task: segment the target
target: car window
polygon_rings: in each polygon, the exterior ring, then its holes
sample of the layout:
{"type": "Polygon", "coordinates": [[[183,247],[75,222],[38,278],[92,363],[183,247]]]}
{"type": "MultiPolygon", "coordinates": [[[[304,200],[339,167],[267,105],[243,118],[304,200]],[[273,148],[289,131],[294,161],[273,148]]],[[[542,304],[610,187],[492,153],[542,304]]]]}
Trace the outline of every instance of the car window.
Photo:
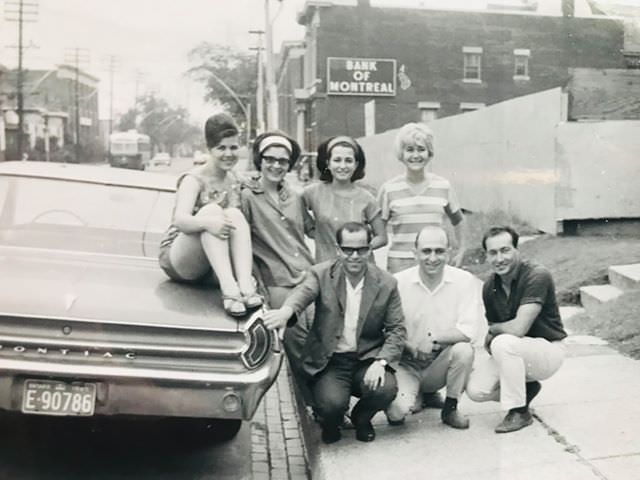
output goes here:
{"type": "Polygon", "coordinates": [[[156,190],[105,185],[50,179],[6,177],[0,179],[0,243],[34,247],[133,255],[153,256],[157,254],[158,243],[169,223],[173,202],[173,193],[156,190]]]}

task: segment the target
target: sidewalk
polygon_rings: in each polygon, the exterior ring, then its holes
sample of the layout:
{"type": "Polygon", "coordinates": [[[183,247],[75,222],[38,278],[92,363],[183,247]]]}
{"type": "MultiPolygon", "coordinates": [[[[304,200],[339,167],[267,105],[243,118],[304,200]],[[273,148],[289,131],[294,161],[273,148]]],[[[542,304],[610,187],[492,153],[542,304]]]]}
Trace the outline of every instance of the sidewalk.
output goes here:
{"type": "Polygon", "coordinates": [[[379,414],[373,419],[378,438],[370,444],[355,441],[353,430],[345,430],[341,441],[331,445],[321,444],[319,427],[307,418],[301,418],[313,479],[347,480],[402,479],[456,480],[625,480],[640,479],[640,362],[620,355],[597,338],[569,336],[569,355],[559,372],[543,384],[542,391],[533,403],[534,425],[517,432],[498,435],[493,430],[504,415],[496,402],[480,404],[463,397],[458,408],[470,417],[472,427],[465,431],[455,430],[441,423],[438,410],[428,409],[408,417],[404,427],[389,427],[383,414],[379,414]]]}

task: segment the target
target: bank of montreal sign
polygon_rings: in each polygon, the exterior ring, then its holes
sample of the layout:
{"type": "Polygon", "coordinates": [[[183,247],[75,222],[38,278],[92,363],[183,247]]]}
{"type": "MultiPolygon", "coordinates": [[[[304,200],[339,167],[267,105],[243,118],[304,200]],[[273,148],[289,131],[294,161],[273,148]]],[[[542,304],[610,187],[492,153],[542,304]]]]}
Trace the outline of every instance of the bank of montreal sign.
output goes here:
{"type": "Polygon", "coordinates": [[[336,57],[327,57],[327,95],[373,96],[396,96],[396,59],[390,59],[336,57]]]}

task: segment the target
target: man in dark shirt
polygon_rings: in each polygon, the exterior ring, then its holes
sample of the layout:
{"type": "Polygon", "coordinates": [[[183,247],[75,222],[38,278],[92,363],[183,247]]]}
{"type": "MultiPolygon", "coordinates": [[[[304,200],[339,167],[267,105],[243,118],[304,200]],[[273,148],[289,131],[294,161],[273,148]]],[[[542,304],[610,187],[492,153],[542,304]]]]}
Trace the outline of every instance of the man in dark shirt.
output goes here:
{"type": "Polygon", "coordinates": [[[495,430],[497,434],[519,430],[531,424],[533,420],[528,408],[531,401],[539,392],[541,388],[539,381],[549,378],[560,368],[565,356],[565,348],[563,340],[566,336],[559,313],[553,280],[549,272],[544,267],[521,259],[518,247],[518,233],[510,227],[493,227],[484,235],[482,243],[494,273],[485,283],[483,289],[483,300],[489,327],[485,345],[490,356],[476,365],[467,386],[467,394],[474,401],[500,400],[502,408],[509,411],[495,430]]]}

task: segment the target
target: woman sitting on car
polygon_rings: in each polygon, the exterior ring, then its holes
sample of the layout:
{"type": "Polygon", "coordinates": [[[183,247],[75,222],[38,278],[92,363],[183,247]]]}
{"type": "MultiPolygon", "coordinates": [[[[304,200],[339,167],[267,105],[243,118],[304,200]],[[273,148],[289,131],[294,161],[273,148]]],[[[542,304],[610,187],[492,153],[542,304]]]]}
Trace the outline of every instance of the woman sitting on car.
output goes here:
{"type": "Polygon", "coordinates": [[[241,180],[232,169],[237,164],[239,144],[238,129],[232,118],[225,114],[217,114],[210,117],[205,123],[205,138],[210,157],[206,163],[193,169],[179,177],[172,223],[161,245],[159,257],[160,266],[171,279],[184,282],[198,282],[209,275],[212,268],[219,281],[225,311],[234,316],[242,316],[250,309],[262,306],[263,298],[257,292],[252,276],[252,247],[249,227],[240,209],[241,180]]]}

